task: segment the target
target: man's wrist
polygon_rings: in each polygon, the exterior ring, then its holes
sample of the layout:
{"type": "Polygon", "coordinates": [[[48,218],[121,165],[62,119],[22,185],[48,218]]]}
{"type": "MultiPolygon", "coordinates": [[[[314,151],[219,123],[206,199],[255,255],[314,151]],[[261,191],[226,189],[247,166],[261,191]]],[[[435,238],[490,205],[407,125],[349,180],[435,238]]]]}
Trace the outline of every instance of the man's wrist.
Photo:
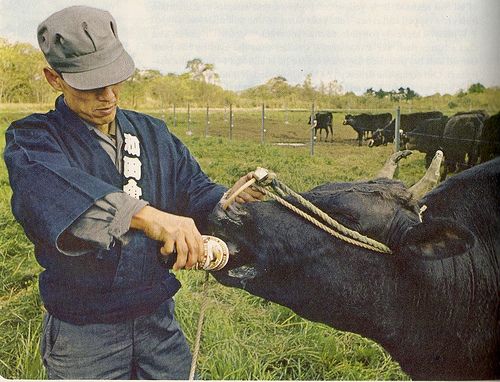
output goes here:
{"type": "Polygon", "coordinates": [[[151,220],[153,215],[156,210],[152,207],[150,206],[146,206],[141,209],[133,216],[131,220],[130,227],[132,229],[137,229],[143,231],[145,230],[151,220]]]}

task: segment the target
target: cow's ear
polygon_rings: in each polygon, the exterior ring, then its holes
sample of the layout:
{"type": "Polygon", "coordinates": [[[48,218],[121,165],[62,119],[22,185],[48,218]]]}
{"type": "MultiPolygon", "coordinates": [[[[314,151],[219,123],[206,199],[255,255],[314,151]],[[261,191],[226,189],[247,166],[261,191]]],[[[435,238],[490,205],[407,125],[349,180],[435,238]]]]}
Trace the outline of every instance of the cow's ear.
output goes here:
{"type": "Polygon", "coordinates": [[[475,245],[475,237],[469,229],[462,225],[450,219],[436,218],[421,223],[409,229],[404,236],[400,245],[401,253],[412,256],[417,256],[429,260],[446,258],[460,255],[465,253],[475,245]]]}

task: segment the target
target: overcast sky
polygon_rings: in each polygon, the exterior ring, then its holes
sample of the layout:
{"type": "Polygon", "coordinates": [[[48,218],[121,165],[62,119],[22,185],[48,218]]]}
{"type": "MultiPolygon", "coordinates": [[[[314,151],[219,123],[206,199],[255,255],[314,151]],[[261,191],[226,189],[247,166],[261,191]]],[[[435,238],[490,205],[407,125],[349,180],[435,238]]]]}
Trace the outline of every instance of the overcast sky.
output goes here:
{"type": "Polygon", "coordinates": [[[285,77],[290,84],[302,83],[307,74],[311,72],[314,85],[336,79],[346,90],[361,94],[368,88],[389,90],[408,86],[422,95],[437,93],[454,93],[477,82],[487,86],[500,86],[500,0],[312,0],[306,1],[284,0],[277,1],[251,0],[247,1],[197,0],[78,0],[0,0],[0,36],[12,41],[28,42],[36,46],[36,28],[41,21],[52,13],[69,5],[82,4],[103,8],[111,12],[117,21],[119,37],[140,69],[158,69],[164,74],[171,72],[179,74],[185,71],[186,61],[199,57],[205,62],[214,64],[224,89],[239,90],[261,84],[278,75],[285,77]]]}

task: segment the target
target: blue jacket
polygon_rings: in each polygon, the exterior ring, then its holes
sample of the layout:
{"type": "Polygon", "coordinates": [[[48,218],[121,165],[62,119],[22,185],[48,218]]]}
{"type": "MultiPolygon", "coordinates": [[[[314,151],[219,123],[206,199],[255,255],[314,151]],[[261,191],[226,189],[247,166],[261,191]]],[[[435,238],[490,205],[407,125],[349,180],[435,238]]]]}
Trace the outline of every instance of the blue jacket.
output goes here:
{"type": "MultiPolygon", "coordinates": [[[[13,192],[12,205],[13,214],[23,227],[28,238],[34,243],[36,259],[44,269],[39,280],[41,296],[47,310],[59,319],[78,324],[102,322],[119,322],[152,312],[164,301],[174,295],[181,284],[157,259],[161,243],[149,239],[142,232],[132,230],[132,240],[124,247],[118,243],[109,250],[99,250],[80,256],[67,256],[58,251],[56,244],[59,237],[68,226],[99,199],[111,192],[120,191],[127,180],[116,168],[109,157],[86,126],[65,104],[62,96],[56,100],[56,110],[45,114],[34,114],[11,124],[6,133],[5,159],[13,192]]],[[[123,133],[137,137],[140,143],[141,178],[136,182],[142,190],[142,198],[154,207],[170,213],[193,217],[200,231],[204,231],[207,216],[221,198],[225,188],[210,181],[186,148],[167,128],[163,121],[135,112],[118,109],[117,119],[123,133]]]]}

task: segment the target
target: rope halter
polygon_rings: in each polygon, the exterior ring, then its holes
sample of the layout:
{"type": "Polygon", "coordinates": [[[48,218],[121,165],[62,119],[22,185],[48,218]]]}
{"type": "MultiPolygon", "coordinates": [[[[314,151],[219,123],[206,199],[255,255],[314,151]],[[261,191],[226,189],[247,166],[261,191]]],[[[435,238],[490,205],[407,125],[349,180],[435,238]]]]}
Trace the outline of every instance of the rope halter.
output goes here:
{"type": "Polygon", "coordinates": [[[386,245],[359,233],[344,226],[293,190],[283,183],[278,180],[276,174],[259,167],[254,171],[254,177],[239,188],[223,203],[223,210],[228,208],[242,191],[251,186],[289,209],[324,231],[337,238],[351,244],[380,253],[392,254],[392,251],[386,245]],[[295,198],[301,205],[319,217],[322,221],[301,210],[283,198],[289,196],[295,198]]]}

